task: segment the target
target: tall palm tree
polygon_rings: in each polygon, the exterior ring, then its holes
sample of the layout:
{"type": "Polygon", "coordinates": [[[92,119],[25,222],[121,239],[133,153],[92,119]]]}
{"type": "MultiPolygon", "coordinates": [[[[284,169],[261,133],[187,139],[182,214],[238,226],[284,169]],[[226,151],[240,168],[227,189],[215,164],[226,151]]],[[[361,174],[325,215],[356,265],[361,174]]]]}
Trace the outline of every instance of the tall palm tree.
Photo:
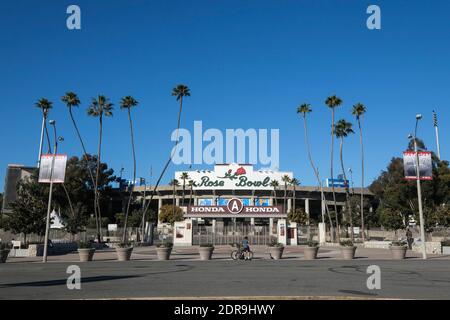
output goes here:
{"type": "Polygon", "coordinates": [[[286,207],[287,199],[287,187],[291,180],[289,176],[287,175],[283,175],[281,179],[284,184],[284,190],[283,205],[283,209],[286,213],[287,211],[287,205],[286,207]]]}
{"type": "Polygon", "coordinates": [[[37,108],[41,109],[43,117],[42,120],[41,136],[39,154],[39,164],[40,164],[43,147],[43,139],[44,131],[45,131],[48,147],[48,153],[51,153],[51,144],[49,136],[48,129],[46,123],[50,110],[53,106],[52,102],[45,98],[41,98],[34,104],[37,108]]]}
{"type": "Polygon", "coordinates": [[[336,217],[337,238],[339,239],[339,223],[337,207],[335,189],[333,180],[334,178],[334,155],[335,121],[335,108],[336,108],[343,104],[341,99],[335,95],[326,98],[325,104],[331,109],[332,116],[331,123],[331,146],[330,155],[331,153],[330,160],[330,170],[332,182],[332,192],[334,205],[334,209],[336,217]]]}
{"type": "MultiPolygon", "coordinates": [[[[337,122],[335,129],[335,133],[336,137],[340,140],[340,158],[342,173],[345,181],[347,181],[346,172],[343,159],[343,152],[344,138],[348,136],[349,134],[353,134],[354,132],[352,128],[352,124],[343,119],[342,119],[337,122]]],[[[346,202],[347,212],[349,216],[349,219],[351,231],[351,239],[353,242],[354,238],[353,225],[353,221],[352,210],[350,202],[350,195],[349,184],[345,182],[346,202]]]]}
{"type": "MultiPolygon", "coordinates": [[[[321,198],[324,203],[326,203],[326,199],[324,194],[322,182],[320,178],[319,171],[315,165],[313,159],[309,139],[307,123],[307,115],[313,111],[310,104],[305,103],[300,105],[297,109],[297,114],[302,114],[304,126],[304,134],[305,144],[307,148],[307,151],[310,164],[314,172],[321,194],[321,198]]],[[[334,241],[334,227],[329,210],[328,205],[325,205],[325,209],[330,223],[330,228],[331,240],[334,241]]],[[[325,219],[322,213],[322,222],[325,223],[325,219]]]]}
{"type": "Polygon", "coordinates": [[[300,181],[296,178],[292,178],[290,181],[290,185],[293,186],[292,200],[292,204],[293,212],[295,212],[296,208],[296,187],[300,185],[300,181]]]}
{"type": "MultiPolygon", "coordinates": [[[[121,99],[120,106],[120,110],[127,110],[128,117],[130,129],[131,144],[132,148],[133,166],[133,184],[136,180],[136,156],[135,151],[134,134],[133,123],[131,115],[131,109],[138,105],[138,101],[131,96],[127,96],[121,99]]],[[[130,189],[125,218],[124,226],[123,241],[124,244],[127,240],[127,226],[129,211],[131,204],[133,196],[133,187],[130,187],[130,189]]]]}
{"type": "Polygon", "coordinates": [[[176,179],[172,179],[169,183],[170,186],[173,186],[173,207],[172,205],[173,212],[173,216],[175,216],[176,197],[176,187],[179,186],[179,181],[176,179]]]}
{"type": "Polygon", "coordinates": [[[366,113],[366,108],[362,103],[358,103],[353,106],[352,113],[356,118],[358,124],[360,136],[361,161],[361,194],[360,211],[361,217],[362,239],[364,243],[365,238],[364,209],[364,188],[365,178],[364,155],[364,150],[363,137],[361,121],[362,116],[366,113]]]}
{"type": "Polygon", "coordinates": [[[275,201],[275,205],[276,207],[277,203],[276,191],[279,186],[279,182],[276,180],[272,180],[270,183],[270,185],[273,189],[274,201],[275,201]]]}
{"type": "Polygon", "coordinates": [[[183,101],[184,97],[190,97],[190,89],[186,85],[180,84],[173,88],[171,95],[176,97],[176,100],[179,101],[179,108],[177,124],[177,136],[174,147],[171,154],[162,171],[155,185],[151,195],[150,200],[144,210],[143,215],[143,219],[145,219],[146,212],[147,212],[150,204],[156,192],[157,188],[165,173],[175,153],[177,146],[179,142],[179,130],[181,121],[181,117],[183,106],[183,101]]]}
{"type": "MultiPolygon", "coordinates": [[[[88,107],[87,112],[88,116],[95,117],[99,119],[99,136],[97,157],[97,161],[95,181],[95,188],[94,207],[97,206],[100,210],[99,193],[99,186],[98,188],[101,162],[101,149],[102,145],[103,123],[103,117],[108,117],[112,116],[113,104],[109,100],[109,99],[102,95],[100,95],[96,98],[93,98],[90,106],[88,107]]],[[[101,212],[99,209],[98,214],[99,227],[97,233],[98,242],[101,242],[101,212]]]]}
{"type": "Polygon", "coordinates": [[[189,180],[188,183],[188,185],[190,189],[189,203],[189,207],[191,206],[193,197],[193,190],[194,182],[193,180],[189,180]]]}
{"type": "MultiPolygon", "coordinates": [[[[61,97],[61,101],[66,104],[73,125],[76,131],[77,137],[80,142],[85,160],[86,160],[87,168],[93,187],[94,193],[97,188],[95,180],[93,174],[92,169],[89,165],[89,159],[85,145],[78,127],[73,114],[73,107],[79,107],[81,102],[76,93],[72,92],[66,92],[64,96],[61,97]]],[[[96,221],[97,229],[99,224],[98,217],[98,209],[99,211],[98,204],[94,208],[94,214],[96,221]]]]}
{"type": "Polygon", "coordinates": [[[186,181],[186,180],[190,179],[189,174],[186,172],[182,172],[181,176],[180,174],[180,178],[183,182],[182,187],[182,200],[181,205],[185,206],[184,205],[185,199],[186,181]]]}

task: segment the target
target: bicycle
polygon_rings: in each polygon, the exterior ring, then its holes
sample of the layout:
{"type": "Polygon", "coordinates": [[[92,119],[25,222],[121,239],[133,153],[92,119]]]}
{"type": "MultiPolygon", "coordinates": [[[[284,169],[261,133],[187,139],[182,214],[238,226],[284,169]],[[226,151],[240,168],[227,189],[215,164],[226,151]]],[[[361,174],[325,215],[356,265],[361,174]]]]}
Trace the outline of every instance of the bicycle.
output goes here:
{"type": "Polygon", "coordinates": [[[253,258],[253,252],[251,251],[245,251],[242,246],[238,244],[235,244],[231,246],[234,247],[238,248],[237,249],[232,251],[231,254],[232,261],[233,260],[243,260],[247,259],[248,260],[252,260],[253,258]]]}

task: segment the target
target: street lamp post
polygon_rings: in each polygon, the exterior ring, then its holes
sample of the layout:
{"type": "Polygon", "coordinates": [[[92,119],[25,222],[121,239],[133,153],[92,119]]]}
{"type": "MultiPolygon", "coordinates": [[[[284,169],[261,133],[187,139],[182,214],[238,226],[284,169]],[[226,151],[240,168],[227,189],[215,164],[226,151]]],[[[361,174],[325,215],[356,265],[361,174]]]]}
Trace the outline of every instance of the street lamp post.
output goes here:
{"type": "Polygon", "coordinates": [[[50,173],[50,184],[48,204],[46,222],[45,238],[43,258],[43,262],[45,263],[47,262],[48,250],[49,231],[50,225],[50,218],[52,198],[53,184],[53,175],[56,155],[57,153],[58,144],[58,140],[63,141],[63,137],[57,138],[56,129],[56,122],[55,120],[51,120],[50,119],[49,124],[53,126],[54,132],[54,140],[55,138],[54,147],[54,151],[52,159],[52,163],[50,173]]]}
{"type": "Polygon", "coordinates": [[[416,122],[414,134],[414,148],[416,159],[416,176],[417,186],[418,200],[419,210],[420,224],[420,228],[422,247],[422,253],[423,259],[427,259],[425,237],[424,217],[423,214],[422,195],[421,190],[420,173],[419,158],[417,142],[417,132],[419,120],[422,120],[422,115],[417,113],[416,118],[416,122]]]}

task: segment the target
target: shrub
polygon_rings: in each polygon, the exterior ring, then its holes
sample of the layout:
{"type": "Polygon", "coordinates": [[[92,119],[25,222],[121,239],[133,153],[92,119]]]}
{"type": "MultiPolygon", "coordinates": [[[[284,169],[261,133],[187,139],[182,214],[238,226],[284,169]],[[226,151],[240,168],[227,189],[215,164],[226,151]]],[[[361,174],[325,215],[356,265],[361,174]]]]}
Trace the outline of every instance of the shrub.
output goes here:
{"type": "Polygon", "coordinates": [[[165,243],[158,244],[157,247],[160,248],[171,248],[173,247],[173,243],[171,242],[163,242],[165,243]]]}
{"type": "Polygon", "coordinates": [[[89,242],[80,241],[78,244],[78,248],[81,249],[90,249],[92,248],[92,244],[93,243],[89,242]]]}
{"type": "Polygon", "coordinates": [[[406,246],[407,244],[406,242],[402,241],[392,241],[391,246],[406,246]]]}
{"type": "Polygon", "coordinates": [[[118,244],[118,247],[121,248],[129,248],[133,246],[134,245],[130,242],[122,242],[118,244]]]}
{"type": "Polygon", "coordinates": [[[281,243],[274,241],[272,241],[269,245],[269,247],[283,247],[285,246],[281,243]]]}
{"type": "Polygon", "coordinates": [[[344,240],[340,242],[340,245],[344,247],[353,247],[354,245],[354,243],[350,240],[344,240]]]}
{"type": "Polygon", "coordinates": [[[441,242],[442,247],[443,246],[450,246],[450,240],[448,239],[444,240],[441,242]]]}
{"type": "Polygon", "coordinates": [[[0,242],[0,250],[9,250],[13,247],[12,246],[10,243],[6,243],[0,242]]]}
{"type": "Polygon", "coordinates": [[[203,247],[214,248],[214,245],[209,243],[205,244],[201,244],[200,247],[203,247]]]}

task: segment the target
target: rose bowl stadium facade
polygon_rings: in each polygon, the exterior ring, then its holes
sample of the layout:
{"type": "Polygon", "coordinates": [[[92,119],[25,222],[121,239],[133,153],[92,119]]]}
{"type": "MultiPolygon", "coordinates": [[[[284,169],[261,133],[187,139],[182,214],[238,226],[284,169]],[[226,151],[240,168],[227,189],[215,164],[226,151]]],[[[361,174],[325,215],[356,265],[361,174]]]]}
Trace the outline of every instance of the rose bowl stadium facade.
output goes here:
{"type": "MultiPolygon", "coordinates": [[[[293,173],[267,170],[254,170],[253,165],[243,164],[225,164],[214,166],[214,170],[202,170],[175,172],[176,186],[168,185],[158,187],[149,206],[154,212],[159,212],[164,205],[170,205],[174,204],[182,208],[185,220],[184,229],[188,227],[193,236],[193,245],[200,241],[226,244],[238,241],[245,236],[249,237],[251,242],[265,244],[278,238],[281,232],[287,237],[299,237],[301,232],[296,224],[289,223],[287,219],[289,212],[303,209],[308,221],[312,221],[316,225],[322,221],[322,214],[327,221],[325,206],[334,207],[332,188],[324,187],[324,200],[318,186],[310,186],[295,185],[285,182],[286,178],[293,179],[293,173]],[[280,229],[280,221],[281,225],[284,229],[280,229]]],[[[134,191],[137,199],[149,201],[153,186],[135,186],[134,191]]],[[[345,188],[335,188],[338,211],[345,209],[345,188]]],[[[350,188],[351,194],[361,195],[361,188],[350,188]]],[[[372,198],[372,194],[365,188],[364,193],[368,198],[372,198]]],[[[158,226],[165,226],[160,220],[158,226]]]]}

